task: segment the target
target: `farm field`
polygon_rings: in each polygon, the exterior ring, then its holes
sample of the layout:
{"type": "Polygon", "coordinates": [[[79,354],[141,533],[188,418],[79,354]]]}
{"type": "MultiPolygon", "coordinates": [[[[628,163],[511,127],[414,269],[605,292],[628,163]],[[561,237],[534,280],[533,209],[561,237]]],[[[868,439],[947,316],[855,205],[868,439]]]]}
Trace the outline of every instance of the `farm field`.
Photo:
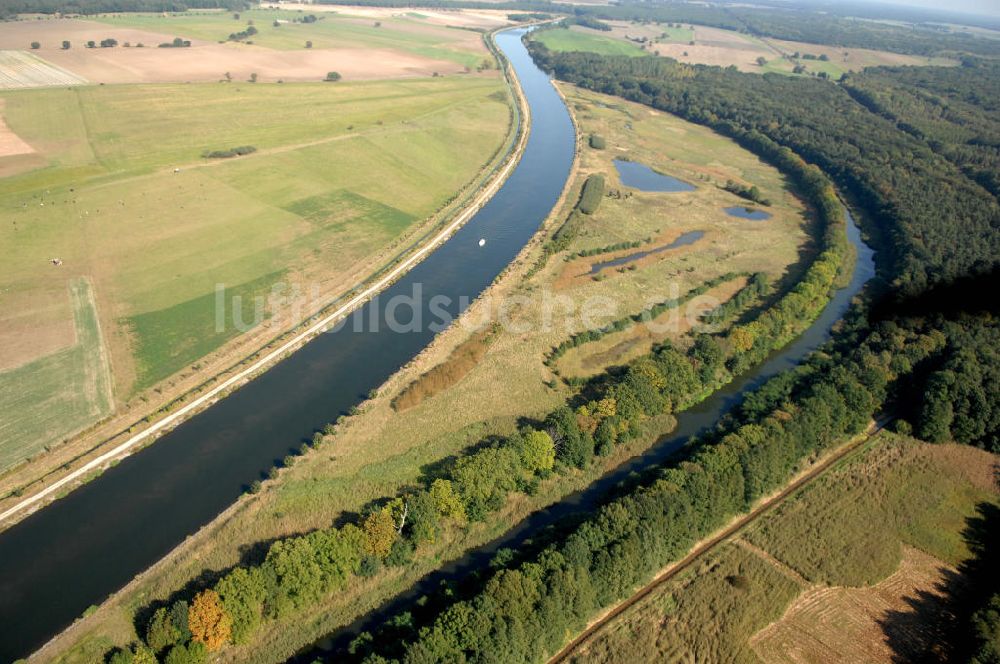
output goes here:
{"type": "Polygon", "coordinates": [[[857,71],[870,66],[934,65],[947,66],[959,64],[954,60],[938,57],[930,58],[857,48],[845,48],[771,39],[763,39],[729,30],[703,26],[672,27],[665,24],[644,24],[621,21],[607,21],[612,28],[609,33],[579,26],[543,33],[537,38],[552,50],[563,51],[583,50],[607,54],[656,54],[683,62],[716,66],[735,66],[742,71],[754,73],[776,73],[791,74],[796,64],[804,65],[807,75],[825,72],[833,79],[848,71],[857,71]],[[793,57],[796,53],[828,57],[826,61],[793,57]],[[757,63],[761,56],[767,61],[763,66],[757,63]],[[647,40],[640,45],[634,40],[647,40]]]}
{"type": "MultiPolygon", "coordinates": [[[[368,502],[411,484],[445,458],[495,435],[512,434],[521,418],[537,416],[565,400],[571,391],[543,362],[552,347],[586,326],[580,315],[553,316],[551,325],[544,324],[546,298],[558,299],[561,307],[577,311],[588,299],[603,298],[618,302],[617,310],[594,316],[594,325],[646,307],[649,298],[684,293],[729,271],[765,271],[777,285],[792,274],[809,250],[807,213],[779,173],[729,140],[670,116],[651,113],[647,108],[559,84],[578,120],[582,141],[578,165],[563,207],[550,219],[549,230],[562,223],[578,199],[586,176],[600,172],[608,179],[607,193],[566,251],[554,256],[535,272],[542,246],[536,241],[489,295],[472,306],[462,323],[441,334],[422,355],[396,375],[338,429],[331,444],[309,452],[258,493],[241,502],[53,644],[44,655],[60,662],[82,662],[116,644],[129,643],[135,635],[129,616],[155,598],[166,598],[206,571],[227,569],[258,543],[328,525],[342,515],[360,512],[368,502]],[[666,241],[691,228],[707,231],[701,242],[661,254],[631,270],[609,269],[600,279],[571,277],[582,259],[564,260],[569,254],[652,237],[666,241]],[[688,193],[647,193],[623,186],[611,161],[624,155],[697,185],[688,193]],[[721,206],[737,205],[741,199],[717,187],[728,179],[756,184],[772,201],[773,220],[753,222],[725,216],[721,206]],[[419,403],[396,411],[391,402],[434,367],[447,367],[425,383],[419,403]],[[493,326],[501,299],[518,303],[508,311],[510,325],[493,326]],[[600,150],[586,146],[590,133],[601,133],[608,145],[600,150]]],[[[387,568],[372,578],[348,585],[337,596],[297,615],[293,621],[268,621],[250,642],[227,650],[226,657],[274,661],[411,584],[419,576],[470,547],[489,540],[534,509],[592,481],[600,472],[645,447],[673,425],[671,417],[650,420],[647,432],[585,471],[572,471],[542,483],[535,495],[516,494],[493,519],[444,536],[407,568],[387,568]]],[[[628,252],[610,251],[587,257],[588,262],[605,260],[628,252]]],[[[623,356],[608,355],[592,371],[622,362],[623,356]]],[[[678,345],[688,344],[687,328],[668,335],[678,345]]]]}
{"type": "Polygon", "coordinates": [[[449,61],[468,66],[477,66],[487,54],[480,37],[475,31],[455,29],[421,20],[419,13],[399,13],[378,17],[352,15],[349,8],[341,12],[316,12],[311,14],[319,19],[314,22],[301,23],[294,21],[310,14],[301,9],[295,11],[262,9],[240,12],[238,20],[229,12],[194,12],[164,16],[160,14],[123,14],[102,16],[96,20],[108,25],[143,29],[213,42],[227,39],[230,34],[246,29],[251,24],[259,31],[250,38],[254,45],[272,49],[291,50],[302,49],[306,41],[311,41],[314,49],[343,48],[382,48],[396,50],[438,61],[449,61]]]}
{"type": "MultiPolygon", "coordinates": [[[[491,60],[478,30],[506,24],[504,19],[478,15],[464,16],[457,22],[471,29],[463,29],[409,14],[365,16],[345,15],[331,11],[251,10],[239,14],[217,11],[198,11],[175,14],[111,14],[82,19],[31,19],[0,23],[0,48],[25,51],[36,41],[40,48],[19,56],[45,62],[54,71],[65,70],[63,75],[105,84],[210,81],[222,80],[227,73],[236,80],[246,80],[255,73],[259,82],[322,81],[328,71],[337,71],[346,79],[394,78],[468,72],[491,60]],[[187,48],[159,48],[179,38],[191,42],[187,48]],[[228,41],[229,35],[251,29],[258,31],[238,41],[228,41]],[[106,49],[99,46],[104,39],[115,39],[118,45],[106,49]]],[[[37,85],[58,84],[50,71],[48,79],[36,73],[37,85]]],[[[0,88],[22,86],[4,83],[6,68],[0,60],[0,88]]]]}
{"type": "MultiPolygon", "coordinates": [[[[72,342],[72,313],[65,303],[67,284],[85,277],[91,284],[114,375],[115,401],[120,405],[153,387],[166,392],[192,368],[289,327],[404,249],[430,218],[475,178],[504,142],[510,124],[507,96],[499,77],[494,72],[472,76],[355,83],[94,86],[1,92],[8,130],[34,150],[35,162],[16,161],[25,155],[0,156],[0,167],[20,171],[5,178],[0,200],[0,245],[15,248],[0,267],[0,298],[18,305],[0,312],[0,372],[11,371],[64,349],[72,342]],[[232,159],[205,159],[203,152],[255,146],[255,153],[232,159]],[[230,305],[221,326],[216,317],[216,290],[221,286],[230,305]],[[255,307],[269,324],[253,327],[255,307]]],[[[78,427],[67,419],[52,418],[43,435],[27,426],[24,436],[4,441],[23,458],[78,427]]],[[[51,417],[44,401],[27,410],[21,401],[0,402],[1,421],[51,417]]],[[[19,455],[4,455],[5,466],[19,455]]]]}
{"type": "Polygon", "coordinates": [[[588,30],[585,32],[574,28],[558,28],[544,31],[537,36],[536,40],[544,44],[553,51],[586,51],[606,55],[617,55],[640,56],[645,55],[639,46],[605,36],[599,31],[588,30]]]}
{"type": "Polygon", "coordinates": [[[90,285],[83,277],[69,282],[68,293],[63,294],[70,306],[73,338],[67,347],[7,371],[0,372],[0,400],[3,416],[0,420],[0,467],[8,467],[26,456],[37,453],[53,440],[52,434],[69,435],[110,412],[112,407],[112,384],[108,361],[90,285]]]}
{"type": "Polygon", "coordinates": [[[996,457],[976,448],[951,444],[932,445],[883,431],[823,476],[733,539],[706,555],[700,563],[625,612],[573,656],[572,662],[633,662],[661,656],[679,660],[752,662],[855,661],[907,661],[940,646],[939,631],[949,624],[951,602],[963,586],[957,567],[971,555],[965,532],[983,504],[997,504],[996,457]]]}
{"type": "Polygon", "coordinates": [[[1,50],[0,55],[0,89],[7,89],[75,85],[86,83],[86,79],[47,62],[25,51],[15,51],[1,50]]]}

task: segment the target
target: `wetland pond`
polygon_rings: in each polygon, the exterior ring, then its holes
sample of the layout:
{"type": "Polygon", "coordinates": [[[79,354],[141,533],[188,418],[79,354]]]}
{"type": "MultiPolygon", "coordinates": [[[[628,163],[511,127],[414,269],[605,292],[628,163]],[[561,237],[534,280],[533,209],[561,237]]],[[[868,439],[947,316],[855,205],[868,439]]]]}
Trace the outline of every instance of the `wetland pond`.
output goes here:
{"type": "Polygon", "coordinates": [[[772,217],[771,213],[756,208],[743,206],[724,207],[724,211],[730,216],[756,221],[761,221],[769,219],[772,217]]]}
{"type": "Polygon", "coordinates": [[[648,192],[661,192],[674,193],[695,191],[696,187],[679,179],[659,173],[648,166],[637,162],[618,159],[614,159],[614,164],[623,185],[648,192]]]}
{"type": "Polygon", "coordinates": [[[602,270],[608,268],[627,264],[633,262],[650,255],[692,244],[698,241],[704,236],[705,232],[701,230],[696,230],[683,233],[670,243],[651,249],[630,254],[617,258],[592,264],[589,274],[593,275],[598,273],[602,270]]]}

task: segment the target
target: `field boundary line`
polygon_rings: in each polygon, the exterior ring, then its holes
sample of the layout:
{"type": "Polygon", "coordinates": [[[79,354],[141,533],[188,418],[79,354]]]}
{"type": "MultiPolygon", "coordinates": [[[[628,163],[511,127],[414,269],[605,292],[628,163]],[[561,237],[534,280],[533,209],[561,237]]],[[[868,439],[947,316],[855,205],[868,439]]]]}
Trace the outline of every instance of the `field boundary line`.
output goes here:
{"type": "Polygon", "coordinates": [[[640,588],[632,595],[606,611],[589,625],[555,655],[548,659],[548,664],[555,664],[568,661],[571,655],[598,635],[617,618],[636,605],[720,545],[729,542],[749,525],[755,522],[820,477],[850,454],[863,446],[882,430],[888,422],[879,421],[871,424],[867,431],[844,444],[814,466],[794,479],[778,492],[765,498],[748,512],[740,515],[691,550],[681,559],[667,566],[649,582],[640,588]]]}
{"type": "Polygon", "coordinates": [[[732,542],[758,558],[763,562],[771,566],[788,578],[805,589],[811,588],[815,585],[790,566],[766,550],[754,544],[741,535],[737,535],[732,540],[732,542]]]}
{"type": "MultiPolygon", "coordinates": [[[[384,135],[396,135],[419,131],[422,127],[400,126],[395,125],[387,127],[377,125],[360,131],[299,143],[264,148],[240,157],[239,161],[250,161],[263,157],[278,155],[349,140],[384,135]]],[[[173,173],[178,169],[182,171],[193,171],[223,166],[233,163],[232,160],[224,159],[207,160],[203,158],[197,161],[180,162],[170,166],[158,167],[154,170],[90,185],[94,189],[100,189],[146,179],[158,178],[173,173]]],[[[461,100],[427,111],[406,120],[410,123],[426,119],[455,108],[472,100],[461,100]]],[[[500,149],[504,148],[508,140],[506,137],[500,149]]],[[[473,180],[477,179],[481,174],[480,172],[473,180]]],[[[81,105],[81,116],[83,110],[81,105]]]]}
{"type": "Polygon", "coordinates": [[[395,267],[335,310],[248,366],[172,413],[34,494],[0,513],[0,524],[51,496],[60,489],[111,462],[128,456],[134,448],[157,434],[164,432],[183,421],[188,416],[224,397],[227,390],[249,382],[256,373],[281,360],[286,353],[294,352],[311,339],[327,330],[408,272],[434,250],[445,242],[489,201],[506,181],[511,172],[521,160],[530,132],[530,112],[517,73],[504,56],[501,66],[507,68],[516,103],[519,107],[520,134],[509,159],[454,220],[395,267]]]}

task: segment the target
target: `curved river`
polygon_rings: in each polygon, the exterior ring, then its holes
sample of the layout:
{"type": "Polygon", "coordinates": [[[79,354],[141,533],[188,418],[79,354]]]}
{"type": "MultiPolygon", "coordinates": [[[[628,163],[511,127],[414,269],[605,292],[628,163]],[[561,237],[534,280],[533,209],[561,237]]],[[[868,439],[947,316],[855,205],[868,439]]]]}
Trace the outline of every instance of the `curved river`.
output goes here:
{"type": "Polygon", "coordinates": [[[744,394],[757,388],[776,374],[796,366],[810,353],[828,340],[834,325],[847,311],[853,298],[875,274],[874,251],[864,243],[852,217],[845,208],[847,237],[857,252],[851,283],[837,291],[812,325],[791,343],[773,354],[763,363],[713,394],[702,402],[678,414],[676,428],[643,453],[629,459],[586,487],[541,510],[535,512],[498,538],[473,550],[427,574],[411,587],[383,605],[299,653],[289,661],[298,664],[329,659],[331,654],[343,651],[360,632],[372,630],[387,618],[410,607],[415,600],[424,595],[432,595],[440,590],[442,581],[459,581],[474,572],[487,567],[500,548],[517,549],[544,530],[565,519],[591,512],[607,499],[612,489],[634,474],[664,463],[694,436],[712,429],[720,418],[739,404],[744,394]]]}
{"type": "MultiPolygon", "coordinates": [[[[0,534],[0,663],[27,655],[78,617],[87,607],[103,601],[234,502],[247,485],[323,426],[357,403],[432,341],[442,310],[454,317],[489,285],[514,258],[558,201],[572,165],[576,137],[568,111],[546,75],[534,65],[520,41],[523,29],[506,31],[495,38],[517,73],[533,119],[527,146],[518,165],[496,195],[458,232],[392,287],[359,311],[366,324],[361,332],[351,324],[319,337],[235,393],[177,427],[148,448],[128,457],[93,481],[0,534]],[[394,296],[411,296],[420,293],[415,310],[423,322],[410,332],[393,332],[385,325],[387,302],[394,296]]],[[[410,317],[405,308],[395,311],[395,321],[405,324],[410,317]]]]}

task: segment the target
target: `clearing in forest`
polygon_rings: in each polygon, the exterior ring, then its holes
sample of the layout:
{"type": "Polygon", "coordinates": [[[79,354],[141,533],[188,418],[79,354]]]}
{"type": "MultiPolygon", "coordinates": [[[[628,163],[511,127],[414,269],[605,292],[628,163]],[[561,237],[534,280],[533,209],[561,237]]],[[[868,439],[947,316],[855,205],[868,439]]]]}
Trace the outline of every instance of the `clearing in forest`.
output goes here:
{"type": "Polygon", "coordinates": [[[883,431],[820,477],[747,528],[737,539],[705,555],[698,566],[657,589],[600,631],[571,657],[573,662],[634,662],[654,659],[782,663],[910,661],[944,643],[940,635],[952,619],[951,602],[964,586],[957,569],[971,555],[968,525],[977,519],[983,505],[998,503],[998,457],[976,448],[953,444],[928,444],[883,431]]]}

